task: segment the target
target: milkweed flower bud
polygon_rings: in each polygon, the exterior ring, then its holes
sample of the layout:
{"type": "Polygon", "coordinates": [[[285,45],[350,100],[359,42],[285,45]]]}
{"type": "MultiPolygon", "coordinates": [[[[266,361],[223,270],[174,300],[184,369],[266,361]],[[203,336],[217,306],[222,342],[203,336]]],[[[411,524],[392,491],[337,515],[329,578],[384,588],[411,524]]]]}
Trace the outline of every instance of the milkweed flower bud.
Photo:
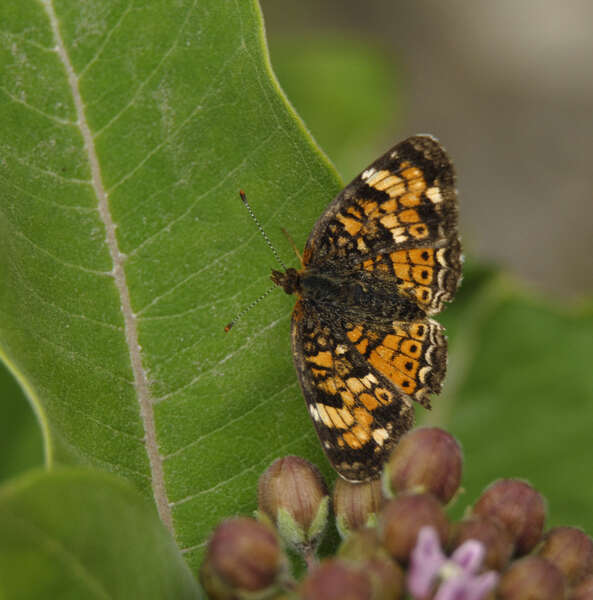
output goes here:
{"type": "Polygon", "coordinates": [[[547,532],[538,554],[558,567],[570,584],[576,583],[587,575],[593,574],[593,541],[582,530],[572,527],[556,527],[547,532]]]}
{"type": "Polygon", "coordinates": [[[370,576],[358,567],[338,559],[331,559],[323,562],[312,571],[303,581],[300,587],[299,593],[301,600],[373,600],[373,594],[370,576]]]}
{"type": "Polygon", "coordinates": [[[403,436],[393,451],[384,469],[382,480],[385,494],[390,497],[400,492],[431,493],[444,504],[449,502],[460,487],[463,460],[461,448],[453,436],[439,428],[418,428],[403,436]]]}
{"type": "Polygon", "coordinates": [[[199,579],[202,586],[208,597],[212,600],[237,600],[237,591],[214,571],[209,560],[205,559],[201,566],[199,573],[199,579]]]}
{"type": "Polygon", "coordinates": [[[329,506],[329,497],[327,488],[317,468],[304,459],[296,456],[288,456],[274,461],[260,477],[258,485],[258,506],[260,515],[265,515],[274,525],[285,542],[301,553],[316,549],[327,522],[329,506]]]}
{"type": "Polygon", "coordinates": [[[376,555],[369,559],[361,565],[362,569],[369,575],[371,582],[373,600],[399,600],[403,595],[405,587],[405,581],[403,571],[400,566],[385,553],[378,552],[376,555]]]}
{"type": "Polygon", "coordinates": [[[376,515],[384,502],[381,491],[381,483],[379,479],[358,483],[354,483],[338,478],[334,486],[333,495],[333,505],[337,528],[342,538],[347,537],[352,531],[365,526],[373,526],[376,521],[376,515]]]}
{"type": "Polygon", "coordinates": [[[538,556],[528,556],[514,562],[506,572],[501,577],[497,591],[498,597],[502,600],[524,600],[528,598],[533,598],[539,600],[563,600],[567,599],[566,590],[566,582],[560,570],[547,560],[538,556]]]}
{"type": "Polygon", "coordinates": [[[386,503],[381,512],[378,523],[378,532],[380,541],[392,557],[402,563],[406,563],[416,542],[420,529],[425,526],[432,526],[441,541],[447,540],[449,528],[448,522],[441,503],[433,496],[429,494],[415,494],[403,493],[386,503]]]}
{"type": "Polygon", "coordinates": [[[524,555],[531,551],[541,539],[546,513],[546,506],[543,497],[531,486],[526,482],[516,479],[501,479],[490,485],[482,494],[473,507],[473,514],[488,517],[493,517],[502,523],[513,538],[515,545],[515,554],[524,555]]]}
{"type": "Polygon", "coordinates": [[[270,527],[249,518],[238,517],[223,521],[214,531],[207,547],[206,557],[201,569],[200,578],[210,598],[218,600],[234,599],[244,592],[260,592],[264,590],[272,590],[286,563],[276,534],[270,527]]]}
{"type": "Polygon", "coordinates": [[[404,586],[404,576],[401,567],[390,557],[385,549],[380,545],[375,528],[365,527],[353,531],[342,543],[338,551],[339,558],[357,565],[370,576],[373,590],[373,600],[397,600],[403,594],[404,586]]]}
{"type": "Polygon", "coordinates": [[[492,518],[476,516],[471,516],[453,525],[450,548],[455,549],[468,540],[472,539],[481,542],[485,548],[484,567],[500,571],[507,565],[513,554],[514,544],[511,535],[501,523],[492,518]]]}

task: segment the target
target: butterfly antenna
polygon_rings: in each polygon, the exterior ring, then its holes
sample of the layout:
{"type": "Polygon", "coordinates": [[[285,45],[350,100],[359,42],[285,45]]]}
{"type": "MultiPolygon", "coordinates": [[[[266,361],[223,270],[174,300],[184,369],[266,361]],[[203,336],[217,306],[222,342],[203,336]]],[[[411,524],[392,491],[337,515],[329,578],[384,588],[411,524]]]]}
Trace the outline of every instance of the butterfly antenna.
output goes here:
{"type": "Polygon", "coordinates": [[[258,298],[250,303],[246,308],[241,311],[224,327],[224,331],[227,332],[248,312],[258,304],[272,292],[277,286],[272,286],[264,293],[258,298]]]}
{"type": "MultiPolygon", "coordinates": [[[[285,271],[288,269],[281,259],[262,226],[248,202],[244,190],[239,190],[240,197],[248,212],[258,228],[266,243],[272,252],[275,258],[285,271]]],[[[258,298],[250,303],[246,308],[241,311],[224,327],[224,331],[227,332],[247,313],[271,293],[277,286],[272,286],[258,298]]]]}
{"type": "Polygon", "coordinates": [[[282,232],[288,240],[292,247],[301,264],[302,266],[303,264],[303,259],[293,239],[286,229],[282,228],[281,229],[282,232]]]}
{"type": "MultiPolygon", "coordinates": [[[[247,200],[245,192],[241,189],[239,193],[243,203],[248,211],[251,217],[256,224],[260,232],[277,261],[282,267],[286,272],[287,268],[279,256],[278,253],[273,245],[249,204],[247,200]]],[[[263,296],[267,295],[268,291],[265,295],[263,296]]]]}

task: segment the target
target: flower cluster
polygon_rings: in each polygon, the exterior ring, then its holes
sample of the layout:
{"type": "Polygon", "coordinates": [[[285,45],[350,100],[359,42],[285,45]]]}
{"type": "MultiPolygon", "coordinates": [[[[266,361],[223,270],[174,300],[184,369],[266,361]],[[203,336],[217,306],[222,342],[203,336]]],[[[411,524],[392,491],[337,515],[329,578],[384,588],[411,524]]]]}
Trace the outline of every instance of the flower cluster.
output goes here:
{"type": "Polygon", "coordinates": [[[318,470],[302,458],[291,456],[275,460],[259,479],[257,518],[236,517],[226,520],[215,529],[209,543],[200,576],[209,597],[215,600],[269,599],[302,600],[516,600],[593,600],[593,540],[575,527],[557,527],[544,532],[546,505],[542,496],[529,484],[517,479],[501,479],[489,485],[461,520],[452,523],[444,509],[459,493],[463,459],[459,444],[449,433],[437,428],[419,428],[404,436],[386,464],[381,480],[353,484],[338,478],[333,489],[333,511],[342,542],[335,556],[318,561],[316,553],[330,515],[330,494],[318,470]],[[302,556],[308,568],[300,581],[291,576],[289,552],[302,556]]]}

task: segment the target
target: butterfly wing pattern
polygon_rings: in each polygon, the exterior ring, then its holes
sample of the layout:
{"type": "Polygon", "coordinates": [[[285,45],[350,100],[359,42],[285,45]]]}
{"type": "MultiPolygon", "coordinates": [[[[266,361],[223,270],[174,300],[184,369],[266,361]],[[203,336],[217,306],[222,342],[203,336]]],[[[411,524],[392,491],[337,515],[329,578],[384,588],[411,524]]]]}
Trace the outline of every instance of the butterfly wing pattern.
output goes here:
{"type": "Polygon", "coordinates": [[[316,223],[304,248],[302,269],[272,272],[272,281],[297,297],[292,319],[292,349],[295,366],[306,403],[326,455],[338,473],[347,480],[362,481],[378,476],[385,460],[401,436],[413,426],[413,400],[430,409],[429,395],[440,392],[446,369],[447,345],[442,326],[429,317],[441,311],[445,302],[452,300],[461,278],[461,249],[457,229],[457,204],[453,166],[440,144],[431,136],[414,136],[393,147],[345,187],[316,223]]]}

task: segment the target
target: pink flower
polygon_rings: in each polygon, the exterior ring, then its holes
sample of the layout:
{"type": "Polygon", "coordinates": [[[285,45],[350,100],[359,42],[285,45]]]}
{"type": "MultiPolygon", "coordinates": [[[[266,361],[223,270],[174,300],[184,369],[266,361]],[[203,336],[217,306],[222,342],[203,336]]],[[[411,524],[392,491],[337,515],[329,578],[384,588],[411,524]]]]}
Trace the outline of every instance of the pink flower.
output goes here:
{"type": "Polygon", "coordinates": [[[481,600],[496,586],[499,576],[493,570],[479,575],[475,574],[481,567],[485,552],[483,544],[476,540],[468,540],[456,549],[449,560],[442,551],[437,531],[432,527],[423,527],[418,534],[416,545],[412,551],[407,581],[409,591],[416,600],[422,600],[428,597],[437,584],[438,588],[433,600],[481,600]]]}

